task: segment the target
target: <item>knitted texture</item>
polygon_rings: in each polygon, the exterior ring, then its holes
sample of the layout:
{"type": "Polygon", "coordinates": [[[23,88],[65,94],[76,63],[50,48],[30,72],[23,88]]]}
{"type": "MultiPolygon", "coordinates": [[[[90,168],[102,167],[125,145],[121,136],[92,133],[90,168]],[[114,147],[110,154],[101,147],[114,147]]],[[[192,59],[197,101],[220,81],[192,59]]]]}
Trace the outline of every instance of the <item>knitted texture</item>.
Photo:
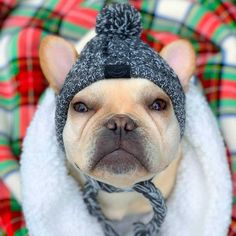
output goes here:
{"type": "Polygon", "coordinates": [[[121,4],[117,7],[113,5],[108,5],[104,8],[102,10],[98,16],[96,22],[96,33],[99,34],[103,34],[108,36],[112,36],[116,35],[120,38],[124,39],[131,36],[138,36],[138,38],[141,34],[141,23],[140,14],[138,14],[136,9],[129,6],[129,5],[125,4],[121,4]]]}
{"type": "MultiPolygon", "coordinates": [[[[152,236],[157,235],[164,220],[166,215],[167,210],[164,199],[160,191],[154,185],[151,181],[145,181],[136,184],[132,187],[134,188],[128,191],[135,191],[140,193],[149,200],[153,208],[153,213],[154,213],[153,217],[147,225],[143,224],[144,223],[138,222],[134,223],[134,236],[152,236]]],[[[83,193],[83,197],[88,209],[89,213],[97,218],[101,224],[104,230],[105,236],[118,236],[119,234],[114,230],[110,224],[108,219],[103,215],[101,208],[97,200],[98,191],[101,190],[111,193],[114,192],[123,192],[124,190],[96,181],[88,177],[88,180],[84,187],[83,193]]]]}
{"type": "Polygon", "coordinates": [[[95,82],[104,79],[104,68],[108,65],[128,65],[130,68],[130,76],[137,79],[141,78],[148,79],[158,86],[163,89],[170,98],[172,102],[175,114],[179,123],[181,133],[181,137],[184,133],[185,119],[185,96],[178,77],[161,56],[140,39],[141,30],[140,15],[138,11],[130,5],[126,4],[114,4],[105,6],[97,18],[97,24],[96,31],[98,35],[88,42],[82,51],[80,56],[67,75],[65,82],[57,98],[56,115],[55,114],[56,124],[56,130],[58,141],[64,149],[62,133],[66,122],[68,109],[70,102],[76,93],[95,82]]]}

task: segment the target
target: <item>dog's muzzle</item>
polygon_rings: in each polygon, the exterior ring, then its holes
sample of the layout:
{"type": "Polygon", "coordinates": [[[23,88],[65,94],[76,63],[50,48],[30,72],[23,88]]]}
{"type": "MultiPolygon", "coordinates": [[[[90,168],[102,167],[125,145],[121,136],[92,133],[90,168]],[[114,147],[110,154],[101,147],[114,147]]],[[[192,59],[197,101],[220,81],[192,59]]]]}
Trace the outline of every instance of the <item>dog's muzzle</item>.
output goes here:
{"type": "Polygon", "coordinates": [[[122,174],[127,173],[135,169],[143,168],[147,170],[149,169],[147,160],[146,156],[144,152],[143,138],[137,131],[138,125],[133,119],[126,115],[120,114],[116,114],[104,123],[104,128],[98,138],[96,142],[96,149],[95,154],[90,163],[91,169],[99,168],[117,174],[122,174]]]}

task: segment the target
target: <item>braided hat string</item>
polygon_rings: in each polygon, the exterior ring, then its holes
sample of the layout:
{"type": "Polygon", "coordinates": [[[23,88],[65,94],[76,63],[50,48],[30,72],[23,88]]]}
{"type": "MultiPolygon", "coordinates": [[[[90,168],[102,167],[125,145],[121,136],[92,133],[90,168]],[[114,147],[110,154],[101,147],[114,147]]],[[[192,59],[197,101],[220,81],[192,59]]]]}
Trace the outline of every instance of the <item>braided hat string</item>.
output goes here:
{"type": "MultiPolygon", "coordinates": [[[[164,199],[159,189],[157,189],[151,181],[144,181],[134,185],[131,191],[135,191],[140,193],[149,200],[153,208],[153,212],[154,214],[151,220],[146,225],[141,222],[134,223],[134,236],[152,236],[157,235],[163,222],[165,218],[167,209],[165,203],[164,199]]],[[[122,192],[125,190],[120,189],[104,183],[89,178],[84,187],[83,194],[84,201],[87,207],[90,214],[98,219],[102,226],[105,234],[105,236],[118,236],[119,234],[114,230],[109,221],[104,215],[99,204],[97,199],[98,191],[101,190],[105,191],[109,193],[116,192],[122,192]]]]}

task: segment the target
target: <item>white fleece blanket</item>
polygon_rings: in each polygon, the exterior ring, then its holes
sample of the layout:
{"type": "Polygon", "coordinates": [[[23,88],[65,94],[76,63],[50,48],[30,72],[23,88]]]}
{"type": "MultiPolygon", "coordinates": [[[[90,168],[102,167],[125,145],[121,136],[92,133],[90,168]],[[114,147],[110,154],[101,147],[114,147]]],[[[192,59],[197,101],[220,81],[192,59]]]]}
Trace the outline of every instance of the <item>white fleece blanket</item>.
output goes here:
{"type": "MultiPolygon", "coordinates": [[[[184,138],[184,149],[183,158],[179,167],[175,188],[167,202],[168,210],[167,216],[161,230],[161,236],[222,236],[227,235],[231,212],[231,180],[223,143],[214,118],[204,98],[192,84],[188,93],[186,106],[187,114],[186,130],[184,138]]],[[[80,189],[77,183],[67,172],[65,161],[65,157],[58,147],[56,139],[54,123],[55,103],[55,96],[51,89],[48,89],[44,100],[40,106],[28,130],[23,146],[23,152],[21,160],[21,172],[23,209],[30,235],[37,236],[102,236],[103,232],[98,222],[89,215],[82,199],[80,189]]]]}

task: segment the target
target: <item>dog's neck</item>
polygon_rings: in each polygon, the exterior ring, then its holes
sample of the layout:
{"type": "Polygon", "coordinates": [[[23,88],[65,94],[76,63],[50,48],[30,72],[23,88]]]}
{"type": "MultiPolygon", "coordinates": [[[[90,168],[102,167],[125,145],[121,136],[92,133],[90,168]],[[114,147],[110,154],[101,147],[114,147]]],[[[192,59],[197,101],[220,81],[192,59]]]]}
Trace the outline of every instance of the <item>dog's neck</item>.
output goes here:
{"type": "MultiPolygon", "coordinates": [[[[150,212],[152,208],[147,199],[146,199],[140,194],[136,192],[106,193],[108,192],[100,191],[98,197],[101,207],[103,211],[107,218],[114,220],[120,220],[128,215],[133,215],[142,214],[150,212]]],[[[174,160],[166,169],[159,174],[154,177],[153,181],[156,187],[160,189],[165,199],[167,199],[171,192],[174,187],[176,179],[177,171],[182,156],[181,149],[177,154],[174,160]]],[[[82,176],[69,162],[67,163],[69,172],[78,182],[82,187],[85,180],[84,176],[82,176]]]]}

